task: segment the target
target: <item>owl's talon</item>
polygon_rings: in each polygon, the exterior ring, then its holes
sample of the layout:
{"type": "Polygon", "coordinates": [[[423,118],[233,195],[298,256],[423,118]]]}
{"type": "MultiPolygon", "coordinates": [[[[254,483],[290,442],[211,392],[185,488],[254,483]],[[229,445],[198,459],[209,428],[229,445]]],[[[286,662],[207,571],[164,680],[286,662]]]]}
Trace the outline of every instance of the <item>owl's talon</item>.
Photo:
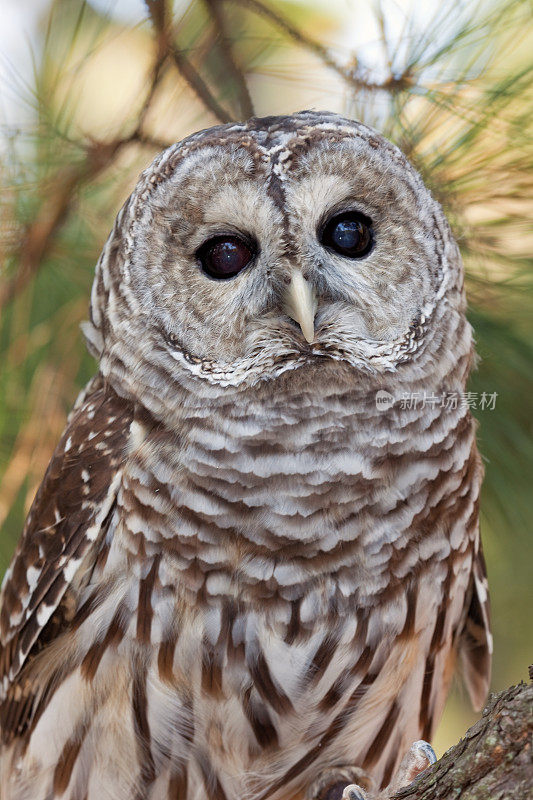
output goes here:
{"type": "Polygon", "coordinates": [[[393,781],[388,787],[388,791],[396,791],[401,788],[408,786],[420,776],[426,769],[437,761],[435,752],[430,744],[422,739],[414,742],[400,764],[399,768],[393,781]]]}
{"type": "Polygon", "coordinates": [[[365,790],[360,787],[361,786],[355,784],[351,784],[344,789],[341,800],[369,800],[368,796],[365,790]]]}
{"type": "Polygon", "coordinates": [[[308,800],[372,800],[372,780],[362,768],[347,766],[334,766],[323,771],[309,788],[307,795],[308,800]],[[348,790],[352,794],[347,794],[348,790]]]}

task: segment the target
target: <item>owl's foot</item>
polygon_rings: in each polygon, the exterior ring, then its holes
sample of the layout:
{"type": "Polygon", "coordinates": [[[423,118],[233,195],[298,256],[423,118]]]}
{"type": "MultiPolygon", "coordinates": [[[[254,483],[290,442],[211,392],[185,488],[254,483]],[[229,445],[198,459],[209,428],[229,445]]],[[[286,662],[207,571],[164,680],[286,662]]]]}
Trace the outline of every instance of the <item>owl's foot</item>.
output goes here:
{"type": "Polygon", "coordinates": [[[386,790],[391,794],[407,786],[417,779],[426,769],[437,761],[436,755],[431,745],[427,742],[423,740],[417,740],[411,747],[404,757],[393,779],[386,790]]]}
{"type": "Polygon", "coordinates": [[[342,793],[347,785],[350,790],[358,790],[359,794],[349,795],[350,800],[366,800],[373,797],[372,788],[372,780],[362,769],[355,767],[337,767],[325,769],[309,789],[306,796],[307,800],[340,800],[346,796],[342,793]]]}
{"type": "Polygon", "coordinates": [[[332,767],[323,771],[309,789],[306,796],[308,800],[386,800],[400,789],[412,783],[423,772],[437,760],[433,748],[426,741],[420,740],[414,743],[404,757],[390,784],[380,792],[374,788],[372,779],[363,769],[356,767],[332,767]]]}
{"type": "Polygon", "coordinates": [[[437,761],[435,752],[429,743],[419,740],[414,743],[404,757],[392,781],[382,792],[374,793],[363,788],[358,784],[352,784],[345,787],[341,800],[385,800],[402,788],[406,787],[414,781],[430,766],[437,761]]]}

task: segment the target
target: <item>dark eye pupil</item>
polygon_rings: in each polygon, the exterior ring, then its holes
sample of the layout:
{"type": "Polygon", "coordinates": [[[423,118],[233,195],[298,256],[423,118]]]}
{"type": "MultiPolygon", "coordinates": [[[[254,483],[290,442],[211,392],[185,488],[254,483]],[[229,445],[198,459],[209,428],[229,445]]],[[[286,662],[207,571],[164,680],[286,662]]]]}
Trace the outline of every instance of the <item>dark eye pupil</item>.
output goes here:
{"type": "Polygon", "coordinates": [[[243,241],[237,237],[227,236],[229,237],[216,237],[206,242],[198,251],[197,256],[205,272],[212,277],[219,279],[229,278],[235,276],[249,264],[254,254],[249,246],[243,241]]]}
{"type": "Polygon", "coordinates": [[[333,231],[332,238],[336,245],[341,249],[350,250],[357,249],[360,244],[361,236],[364,235],[361,224],[352,220],[338,222],[333,231]]]}
{"type": "Polygon", "coordinates": [[[326,225],[320,238],[322,244],[343,256],[350,258],[358,258],[368,254],[373,244],[371,220],[356,212],[348,212],[333,217],[326,225]]]}

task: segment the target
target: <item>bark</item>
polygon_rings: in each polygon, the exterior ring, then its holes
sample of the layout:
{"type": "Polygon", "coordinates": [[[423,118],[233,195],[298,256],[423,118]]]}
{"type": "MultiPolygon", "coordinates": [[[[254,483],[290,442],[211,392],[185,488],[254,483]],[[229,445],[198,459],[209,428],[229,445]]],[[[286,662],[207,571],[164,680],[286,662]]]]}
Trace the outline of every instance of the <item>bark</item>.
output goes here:
{"type": "Polygon", "coordinates": [[[437,763],[427,770],[412,784],[396,793],[393,797],[398,800],[462,800],[533,800],[533,772],[532,749],[533,715],[533,684],[522,683],[490,697],[481,719],[469,729],[462,740],[445,753],[437,763]]]}

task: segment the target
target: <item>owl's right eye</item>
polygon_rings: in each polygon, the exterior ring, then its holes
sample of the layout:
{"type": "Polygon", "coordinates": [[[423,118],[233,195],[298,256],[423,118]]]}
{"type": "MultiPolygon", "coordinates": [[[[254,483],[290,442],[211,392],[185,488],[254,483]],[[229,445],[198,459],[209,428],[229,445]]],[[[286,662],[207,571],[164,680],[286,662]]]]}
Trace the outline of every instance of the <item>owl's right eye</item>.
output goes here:
{"type": "Polygon", "coordinates": [[[234,277],[244,269],[252,260],[255,254],[253,247],[237,236],[225,235],[209,239],[201,246],[196,255],[204,272],[211,277],[217,279],[226,279],[234,277]]]}

